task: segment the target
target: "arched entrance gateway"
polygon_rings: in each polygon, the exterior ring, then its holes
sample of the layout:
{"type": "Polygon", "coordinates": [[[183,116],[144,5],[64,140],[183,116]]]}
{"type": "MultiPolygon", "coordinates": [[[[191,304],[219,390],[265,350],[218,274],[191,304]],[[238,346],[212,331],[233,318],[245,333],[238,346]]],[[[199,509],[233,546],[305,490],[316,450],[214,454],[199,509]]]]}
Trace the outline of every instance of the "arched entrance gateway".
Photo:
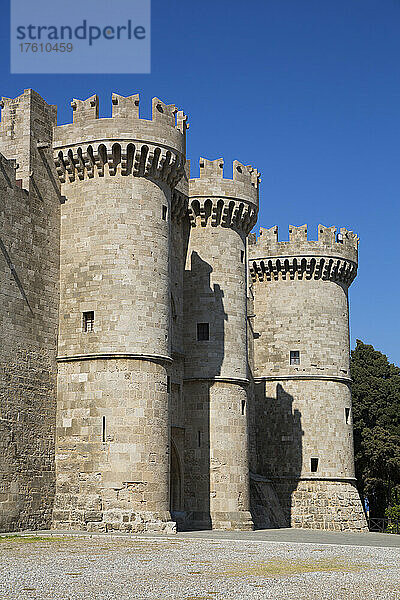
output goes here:
{"type": "Polygon", "coordinates": [[[182,511],[182,481],[181,466],[180,461],[176,447],[173,441],[171,439],[171,454],[170,477],[170,509],[171,513],[174,513],[182,511]]]}

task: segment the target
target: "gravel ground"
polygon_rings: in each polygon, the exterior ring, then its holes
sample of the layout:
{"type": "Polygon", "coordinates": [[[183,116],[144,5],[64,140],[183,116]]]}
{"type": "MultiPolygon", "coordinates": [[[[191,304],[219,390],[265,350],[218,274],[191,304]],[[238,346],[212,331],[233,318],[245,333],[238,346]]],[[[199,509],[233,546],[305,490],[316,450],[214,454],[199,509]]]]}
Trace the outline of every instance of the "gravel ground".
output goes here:
{"type": "Polygon", "coordinates": [[[390,548],[229,540],[221,539],[191,539],[135,537],[46,537],[35,536],[27,537],[0,537],[0,600],[31,599],[56,600],[149,600],[274,599],[362,600],[377,599],[400,600],[400,549],[390,548]]]}

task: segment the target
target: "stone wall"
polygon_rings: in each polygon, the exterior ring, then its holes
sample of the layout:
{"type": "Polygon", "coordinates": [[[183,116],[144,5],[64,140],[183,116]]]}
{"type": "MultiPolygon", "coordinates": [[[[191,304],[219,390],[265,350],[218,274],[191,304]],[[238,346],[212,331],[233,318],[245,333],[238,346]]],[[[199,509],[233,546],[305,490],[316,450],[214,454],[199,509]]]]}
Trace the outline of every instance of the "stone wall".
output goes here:
{"type": "Polygon", "coordinates": [[[4,98],[0,136],[0,151],[15,162],[6,161],[0,154],[0,430],[0,531],[50,527],[54,492],[54,442],[56,395],[56,350],[58,319],[59,231],[60,194],[52,156],[51,141],[55,110],[33,91],[29,90],[13,101],[4,98]]]}
{"type": "Polygon", "coordinates": [[[168,398],[165,366],[154,361],[119,359],[83,360],[59,363],[57,431],[57,489],[53,527],[67,529],[140,531],[147,530],[171,530],[169,511],[169,429],[168,398]]]}

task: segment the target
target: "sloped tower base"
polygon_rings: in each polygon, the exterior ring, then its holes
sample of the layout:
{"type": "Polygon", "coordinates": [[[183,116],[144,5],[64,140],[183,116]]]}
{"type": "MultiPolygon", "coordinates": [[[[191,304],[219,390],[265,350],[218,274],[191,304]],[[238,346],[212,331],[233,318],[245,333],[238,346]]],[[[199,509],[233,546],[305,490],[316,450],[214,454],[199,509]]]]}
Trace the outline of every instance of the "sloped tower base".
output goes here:
{"type": "Polygon", "coordinates": [[[297,482],[293,480],[282,480],[273,482],[287,520],[286,527],[335,531],[364,532],[368,531],[366,520],[357,489],[353,483],[346,481],[301,480],[297,482]]]}

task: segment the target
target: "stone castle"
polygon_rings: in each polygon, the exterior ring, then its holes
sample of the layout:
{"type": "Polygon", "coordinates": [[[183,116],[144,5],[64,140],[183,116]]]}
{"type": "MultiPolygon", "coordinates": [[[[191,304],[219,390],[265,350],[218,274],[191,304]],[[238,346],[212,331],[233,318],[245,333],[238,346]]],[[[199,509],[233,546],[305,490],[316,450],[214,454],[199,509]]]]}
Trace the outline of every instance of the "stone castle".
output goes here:
{"type": "Polygon", "coordinates": [[[112,118],[99,118],[98,96],[72,101],[73,123],[57,126],[56,107],[47,104],[33,89],[15,99],[1,99],[0,153],[0,531],[47,528],[99,531],[173,531],[180,528],[251,529],[255,527],[301,527],[356,531],[367,529],[354,475],[349,355],[348,288],[356,274],[358,238],[350,231],[318,226],[318,241],[308,241],[306,226],[289,228],[290,241],[278,241],[277,228],[263,229],[258,237],[250,233],[257,220],[260,177],[255,168],[233,161],[233,179],[223,177],[223,161],[200,159],[200,178],[190,178],[186,154],[187,116],[175,107],[153,98],[151,121],[139,117],[139,96],[112,95],[112,118]]]}

